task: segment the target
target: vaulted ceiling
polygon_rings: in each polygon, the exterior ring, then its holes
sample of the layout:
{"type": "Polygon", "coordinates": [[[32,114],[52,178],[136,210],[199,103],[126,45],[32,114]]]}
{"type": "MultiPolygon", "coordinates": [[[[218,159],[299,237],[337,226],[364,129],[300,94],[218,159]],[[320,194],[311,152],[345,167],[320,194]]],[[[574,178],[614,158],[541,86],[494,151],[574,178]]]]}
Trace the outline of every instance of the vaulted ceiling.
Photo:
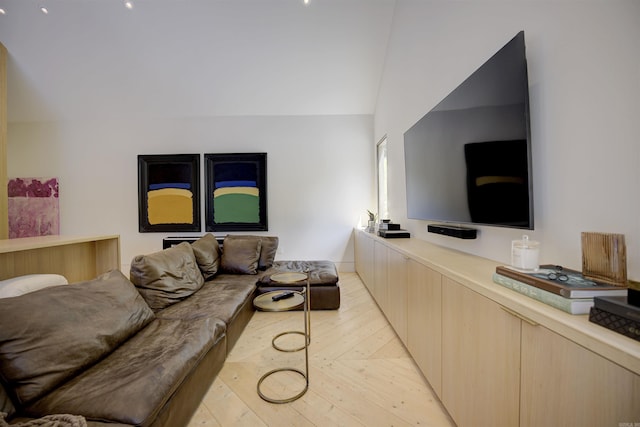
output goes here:
{"type": "Polygon", "coordinates": [[[225,115],[284,115],[373,114],[396,3],[392,0],[309,0],[308,5],[302,0],[133,0],[133,9],[126,8],[123,0],[0,0],[0,40],[8,50],[8,121],[73,120],[137,117],[183,117],[225,115]],[[48,14],[40,12],[41,5],[47,8],[48,14]]]}

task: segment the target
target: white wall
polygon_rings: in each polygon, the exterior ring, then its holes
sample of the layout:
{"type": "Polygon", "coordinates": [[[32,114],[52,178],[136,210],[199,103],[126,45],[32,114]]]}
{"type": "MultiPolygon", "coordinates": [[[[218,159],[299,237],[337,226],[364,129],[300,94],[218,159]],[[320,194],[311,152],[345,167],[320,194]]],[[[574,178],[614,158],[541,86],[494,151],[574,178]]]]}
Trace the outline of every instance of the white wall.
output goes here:
{"type": "Polygon", "coordinates": [[[531,131],[533,141],[535,230],[529,236],[541,242],[541,261],[581,269],[580,232],[587,231],[622,233],[626,236],[629,276],[640,281],[640,140],[638,123],[640,112],[640,2],[632,0],[566,1],[454,1],[398,0],[374,122],[375,140],[388,135],[390,218],[412,232],[413,236],[506,263],[510,262],[510,240],[519,239],[523,232],[492,227],[479,227],[479,239],[468,241],[426,233],[427,222],[406,219],[403,133],[519,31],[525,30],[530,83],[531,131]]]}
{"type": "MultiPolygon", "coordinates": [[[[280,239],[279,259],[327,259],[335,262],[342,271],[353,271],[353,247],[351,234],[361,215],[372,208],[370,185],[373,179],[372,116],[274,116],[167,119],[10,123],[8,129],[8,177],[55,176],[60,180],[61,233],[74,235],[85,234],[117,234],[121,235],[122,269],[127,273],[132,256],[161,250],[163,237],[169,235],[187,235],[195,233],[138,233],[137,154],[267,152],[268,215],[269,231],[252,234],[278,235],[280,239]]],[[[204,200],[202,200],[202,219],[204,232],[204,200]]],[[[204,191],[204,178],[200,187],[204,191]]]]}

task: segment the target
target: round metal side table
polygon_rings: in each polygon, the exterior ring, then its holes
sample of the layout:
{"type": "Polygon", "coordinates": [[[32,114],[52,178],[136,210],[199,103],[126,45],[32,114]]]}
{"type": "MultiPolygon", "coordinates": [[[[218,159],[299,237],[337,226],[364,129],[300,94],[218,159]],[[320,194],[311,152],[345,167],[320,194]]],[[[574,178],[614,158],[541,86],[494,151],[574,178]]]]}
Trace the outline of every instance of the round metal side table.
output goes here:
{"type": "Polygon", "coordinates": [[[257,384],[257,391],[260,397],[267,402],[280,404],[284,403],[288,403],[296,400],[307,392],[309,385],[309,374],[308,347],[310,343],[310,318],[309,314],[310,308],[309,290],[310,282],[308,273],[294,272],[281,272],[271,276],[272,282],[289,285],[305,281],[306,283],[301,291],[289,291],[286,289],[268,292],[258,296],[254,299],[253,303],[256,309],[263,311],[288,311],[298,309],[303,306],[304,320],[304,332],[298,331],[287,331],[277,334],[272,340],[272,345],[276,350],[286,352],[296,352],[304,349],[305,353],[305,371],[289,367],[274,369],[264,374],[259,380],[257,384]],[[282,399],[278,399],[267,396],[261,390],[261,385],[266,378],[275,373],[284,371],[294,372],[303,377],[305,381],[305,385],[302,391],[293,396],[282,399]],[[305,337],[304,343],[301,347],[290,349],[283,348],[277,345],[276,340],[281,337],[288,334],[299,334],[305,337]],[[287,292],[293,292],[293,297],[274,301],[273,297],[287,292]]]}

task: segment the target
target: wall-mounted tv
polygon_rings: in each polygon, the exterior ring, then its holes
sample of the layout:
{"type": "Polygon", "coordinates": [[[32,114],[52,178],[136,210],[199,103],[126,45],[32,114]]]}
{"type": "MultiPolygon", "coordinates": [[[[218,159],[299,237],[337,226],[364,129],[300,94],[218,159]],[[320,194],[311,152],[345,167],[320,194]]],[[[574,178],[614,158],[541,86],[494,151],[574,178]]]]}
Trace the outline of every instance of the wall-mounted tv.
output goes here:
{"type": "Polygon", "coordinates": [[[528,79],[524,37],[524,32],[520,32],[404,134],[407,201],[408,218],[457,224],[477,224],[526,229],[534,229],[528,79]]]}

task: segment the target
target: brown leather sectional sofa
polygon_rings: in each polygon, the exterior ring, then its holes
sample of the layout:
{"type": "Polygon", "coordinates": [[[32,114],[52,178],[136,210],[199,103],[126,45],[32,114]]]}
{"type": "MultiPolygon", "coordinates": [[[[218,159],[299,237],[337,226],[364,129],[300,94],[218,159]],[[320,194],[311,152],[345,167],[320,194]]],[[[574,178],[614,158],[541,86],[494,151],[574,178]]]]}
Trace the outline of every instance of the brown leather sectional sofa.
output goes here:
{"type": "Polygon", "coordinates": [[[90,427],[141,426],[181,427],[187,424],[222,366],[227,355],[254,313],[252,302],[260,281],[287,263],[273,263],[278,243],[277,237],[247,236],[226,236],[222,252],[214,237],[210,233],[192,244],[183,243],[156,253],[135,257],[131,265],[130,278],[115,270],[89,281],[77,284],[51,287],[13,298],[0,299],[0,412],[6,412],[11,425],[53,414],[73,414],[83,416],[90,427]]]}

